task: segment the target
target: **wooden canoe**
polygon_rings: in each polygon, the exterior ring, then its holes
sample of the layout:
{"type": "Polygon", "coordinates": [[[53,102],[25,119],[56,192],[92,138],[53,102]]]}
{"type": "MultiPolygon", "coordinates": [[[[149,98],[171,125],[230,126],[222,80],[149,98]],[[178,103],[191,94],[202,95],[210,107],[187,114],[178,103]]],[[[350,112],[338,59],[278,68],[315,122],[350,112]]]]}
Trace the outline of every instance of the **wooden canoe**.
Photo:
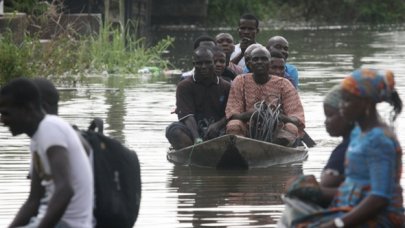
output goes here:
{"type": "Polygon", "coordinates": [[[167,154],[167,159],[171,162],[177,165],[216,168],[233,168],[238,169],[259,168],[263,168],[276,165],[289,163],[306,160],[308,151],[307,148],[303,146],[302,147],[292,148],[244,137],[233,135],[225,135],[220,137],[198,144],[178,150],[170,150],[167,154]]]}

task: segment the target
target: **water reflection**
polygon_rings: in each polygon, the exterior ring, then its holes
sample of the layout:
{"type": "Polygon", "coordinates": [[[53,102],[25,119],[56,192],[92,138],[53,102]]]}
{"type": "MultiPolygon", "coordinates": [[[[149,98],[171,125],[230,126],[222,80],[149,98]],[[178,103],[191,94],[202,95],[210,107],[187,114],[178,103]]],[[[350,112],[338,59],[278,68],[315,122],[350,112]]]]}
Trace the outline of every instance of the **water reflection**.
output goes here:
{"type": "MultiPolygon", "coordinates": [[[[280,35],[286,37],[289,42],[290,53],[288,61],[296,65],[304,75],[300,74],[302,78],[311,77],[319,77],[316,75],[322,75],[328,79],[331,73],[338,72],[346,72],[362,66],[362,57],[369,56],[376,52],[379,52],[382,47],[370,46],[378,36],[376,36],[376,31],[366,27],[325,27],[320,29],[312,28],[304,28],[289,30],[284,30],[262,29],[257,36],[257,41],[265,46],[269,38],[276,35],[280,35]],[[306,75],[307,68],[311,70],[312,75],[306,75]]],[[[197,37],[203,34],[214,36],[223,30],[213,30],[207,29],[205,30],[190,32],[168,30],[156,31],[154,38],[158,40],[169,35],[176,38],[175,43],[170,51],[174,54],[169,55],[174,65],[184,70],[190,69],[192,65],[191,58],[193,42],[197,37]]],[[[236,28],[226,31],[233,35],[236,43],[238,42],[238,36],[236,28]]]]}
{"type": "MultiPolygon", "coordinates": [[[[293,165],[243,171],[220,171],[205,169],[190,169],[182,167],[175,167],[166,160],[166,152],[169,145],[164,135],[165,127],[177,118],[169,113],[174,109],[177,77],[170,78],[145,75],[134,77],[113,76],[89,78],[87,82],[79,85],[74,90],[61,92],[60,115],[83,130],[87,128],[90,120],[95,117],[102,117],[105,121],[106,134],[111,135],[126,143],[128,147],[137,151],[141,164],[143,187],[141,208],[136,227],[198,227],[202,226],[239,227],[273,227],[283,208],[280,197],[286,179],[293,175],[301,173],[319,175],[333,147],[338,143],[339,139],[329,137],[324,129],[323,120],[322,100],[326,91],[356,67],[363,66],[369,67],[390,68],[396,73],[398,91],[405,102],[405,38],[405,31],[381,28],[379,30],[343,27],[344,28],[307,29],[282,31],[262,30],[259,34],[259,41],[263,42],[272,35],[281,34],[289,39],[291,51],[288,61],[298,67],[300,74],[300,88],[299,93],[304,107],[308,134],[318,143],[317,147],[310,149],[307,161],[293,165]]],[[[28,138],[24,136],[13,138],[5,127],[0,127],[0,227],[4,227],[9,223],[26,197],[29,183],[26,178],[29,167],[28,138]]],[[[173,32],[178,38],[172,51],[173,64],[188,69],[192,66],[190,59],[193,39],[204,32],[173,32]]],[[[401,114],[397,122],[398,136],[401,144],[405,146],[405,134],[399,130],[405,129],[405,115],[401,114]]],[[[387,116],[389,107],[383,105],[378,108],[387,116]]],[[[170,35],[167,31],[154,37],[170,35]]],[[[213,35],[219,31],[207,31],[213,35]]],[[[405,185],[405,177],[400,181],[405,185]]]]}
{"type": "Polygon", "coordinates": [[[269,224],[273,224],[278,218],[277,212],[282,202],[280,197],[283,192],[285,182],[290,178],[303,173],[302,164],[298,163],[285,166],[276,166],[264,169],[255,169],[243,171],[231,170],[222,170],[204,169],[174,166],[172,172],[167,175],[170,189],[176,192],[178,196],[177,210],[179,223],[183,224],[182,226],[196,227],[209,226],[222,227],[231,226],[256,226],[269,224]]]}
{"type": "Polygon", "coordinates": [[[123,143],[125,143],[125,135],[123,134],[124,124],[124,118],[126,115],[125,98],[124,87],[115,85],[117,80],[113,80],[113,78],[109,78],[106,85],[110,88],[116,88],[116,90],[106,90],[105,93],[106,100],[106,104],[109,104],[109,108],[107,111],[107,117],[105,121],[109,126],[110,129],[114,129],[114,132],[111,132],[111,136],[122,140],[123,143]]]}

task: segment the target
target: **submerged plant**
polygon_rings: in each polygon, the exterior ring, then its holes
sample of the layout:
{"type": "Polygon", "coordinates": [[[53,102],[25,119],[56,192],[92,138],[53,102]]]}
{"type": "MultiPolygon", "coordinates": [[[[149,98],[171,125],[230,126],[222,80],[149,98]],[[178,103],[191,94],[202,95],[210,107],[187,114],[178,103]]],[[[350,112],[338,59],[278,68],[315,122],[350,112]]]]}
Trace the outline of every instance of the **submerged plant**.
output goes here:
{"type": "Polygon", "coordinates": [[[83,76],[84,72],[90,72],[93,74],[100,74],[103,72],[122,74],[135,73],[144,66],[155,66],[163,70],[169,65],[168,61],[163,59],[162,55],[173,42],[173,38],[168,37],[158,42],[155,46],[149,47],[146,44],[144,38],[138,38],[128,35],[124,36],[119,29],[114,29],[110,26],[106,26],[101,29],[100,35],[83,35],[63,33],[46,43],[42,45],[39,38],[26,36],[21,44],[16,44],[7,36],[0,37],[0,80],[6,81],[19,76],[40,76],[57,78],[60,81],[67,81],[76,80],[78,75],[83,76]]]}
{"type": "Polygon", "coordinates": [[[162,53],[173,43],[174,39],[169,37],[162,40],[154,46],[150,47],[146,46],[144,38],[135,38],[130,35],[125,35],[118,29],[114,29],[110,26],[105,26],[101,31],[99,35],[95,37],[88,37],[80,44],[84,45],[81,49],[81,61],[85,62],[90,59],[89,66],[90,69],[96,71],[102,71],[106,70],[110,73],[135,73],[144,66],[156,66],[160,68],[166,68],[168,64],[167,60],[162,59],[162,53]]]}

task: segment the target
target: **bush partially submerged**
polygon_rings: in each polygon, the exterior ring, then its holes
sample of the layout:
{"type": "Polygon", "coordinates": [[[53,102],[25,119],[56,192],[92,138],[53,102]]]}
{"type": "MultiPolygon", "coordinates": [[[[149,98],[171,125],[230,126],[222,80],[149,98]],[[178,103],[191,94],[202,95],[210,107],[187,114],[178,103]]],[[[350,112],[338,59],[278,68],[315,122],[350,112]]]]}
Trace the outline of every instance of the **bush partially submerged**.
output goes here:
{"type": "Polygon", "coordinates": [[[0,82],[4,82],[19,76],[27,76],[27,77],[31,76],[29,64],[27,60],[29,59],[29,54],[30,54],[28,49],[24,48],[24,44],[18,45],[14,44],[11,38],[10,33],[9,33],[4,36],[0,37],[0,82]]]}
{"type": "Polygon", "coordinates": [[[173,38],[168,37],[162,40],[152,47],[148,47],[145,43],[144,38],[135,38],[130,35],[126,36],[118,29],[112,29],[111,26],[105,26],[101,31],[99,35],[91,36],[73,36],[69,34],[62,34],[46,43],[42,45],[39,39],[26,36],[24,40],[21,44],[14,44],[7,35],[0,38],[0,80],[5,81],[20,76],[52,76],[63,80],[65,76],[68,81],[72,75],[82,75],[86,72],[94,74],[105,72],[121,74],[135,73],[144,66],[156,66],[163,69],[167,67],[169,61],[162,59],[162,54],[173,42],[173,38]]]}

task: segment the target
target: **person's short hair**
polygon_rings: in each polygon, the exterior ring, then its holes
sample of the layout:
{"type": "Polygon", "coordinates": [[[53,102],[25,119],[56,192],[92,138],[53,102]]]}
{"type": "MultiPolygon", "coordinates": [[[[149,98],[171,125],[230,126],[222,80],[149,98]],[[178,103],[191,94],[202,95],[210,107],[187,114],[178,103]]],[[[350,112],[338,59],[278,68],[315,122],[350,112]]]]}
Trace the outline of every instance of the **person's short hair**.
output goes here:
{"type": "Polygon", "coordinates": [[[270,53],[271,57],[274,58],[279,58],[284,59],[284,57],[282,53],[280,51],[276,50],[272,50],[270,53]]]}
{"type": "Polygon", "coordinates": [[[254,48],[251,53],[251,57],[253,57],[253,54],[254,52],[259,50],[264,51],[269,60],[270,60],[272,56],[271,55],[269,51],[263,46],[255,48],[254,48]]]}
{"type": "Polygon", "coordinates": [[[256,23],[256,28],[260,27],[259,26],[259,21],[257,17],[252,14],[243,14],[240,18],[240,20],[244,19],[245,20],[254,20],[256,23]]]}
{"type": "Polygon", "coordinates": [[[288,46],[288,41],[285,37],[277,35],[277,36],[270,37],[267,42],[266,47],[268,49],[272,48],[270,47],[272,46],[276,43],[274,42],[277,42],[281,40],[283,40],[288,46]]]}
{"type": "Polygon", "coordinates": [[[194,50],[198,48],[201,42],[206,41],[212,41],[216,46],[216,41],[213,37],[206,35],[201,35],[203,36],[199,36],[194,42],[194,50]]]}
{"type": "Polygon", "coordinates": [[[214,53],[212,49],[213,48],[203,47],[198,47],[198,48],[194,50],[193,54],[192,58],[193,56],[193,60],[194,60],[196,56],[197,56],[199,52],[203,52],[210,53],[212,56],[213,58],[214,53]]]}
{"type": "Polygon", "coordinates": [[[34,83],[38,88],[41,95],[41,102],[43,107],[48,114],[53,114],[57,116],[58,112],[59,92],[58,91],[52,82],[44,78],[36,78],[32,80],[34,83]]]}
{"type": "Polygon", "coordinates": [[[25,106],[29,104],[33,104],[35,108],[41,109],[41,96],[39,91],[36,85],[32,81],[28,79],[23,77],[19,77],[11,80],[3,86],[0,90],[0,97],[7,99],[11,99],[12,105],[21,106],[25,106]]]}
{"type": "Polygon", "coordinates": [[[255,49],[259,47],[263,47],[264,46],[258,43],[254,43],[254,44],[249,45],[245,51],[244,55],[245,59],[245,61],[250,59],[251,55],[251,52],[255,49]]]}
{"type": "Polygon", "coordinates": [[[216,47],[210,48],[207,49],[211,49],[213,53],[214,54],[218,53],[222,53],[226,55],[226,54],[223,50],[223,48],[219,46],[214,46],[216,47]]]}
{"type": "Polygon", "coordinates": [[[245,53],[249,54],[255,49],[259,47],[263,47],[264,46],[258,43],[255,43],[250,45],[246,48],[245,53]]]}
{"type": "Polygon", "coordinates": [[[220,32],[222,33],[218,33],[215,37],[215,40],[218,40],[218,37],[221,36],[222,36],[226,35],[230,37],[233,42],[234,40],[233,36],[229,33],[224,32],[220,32]]]}

